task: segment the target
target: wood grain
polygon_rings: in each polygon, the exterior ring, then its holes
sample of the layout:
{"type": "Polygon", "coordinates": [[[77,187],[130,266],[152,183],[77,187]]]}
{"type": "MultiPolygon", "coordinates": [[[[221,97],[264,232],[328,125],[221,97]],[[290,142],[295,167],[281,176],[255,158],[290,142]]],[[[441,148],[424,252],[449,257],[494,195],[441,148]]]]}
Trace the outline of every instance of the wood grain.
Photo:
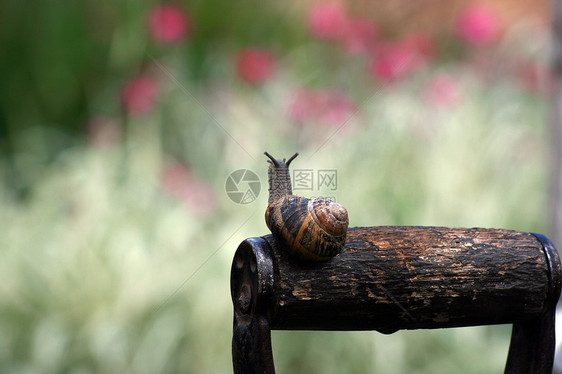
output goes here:
{"type": "Polygon", "coordinates": [[[548,288],[548,265],[540,242],[533,234],[499,229],[423,227],[389,227],[350,228],[341,254],[326,263],[304,263],[288,255],[282,243],[269,235],[263,237],[272,249],[275,285],[270,318],[272,329],[357,330],[376,330],[388,333],[401,329],[434,328],[509,323],[523,319],[536,317],[543,312],[548,288]]]}

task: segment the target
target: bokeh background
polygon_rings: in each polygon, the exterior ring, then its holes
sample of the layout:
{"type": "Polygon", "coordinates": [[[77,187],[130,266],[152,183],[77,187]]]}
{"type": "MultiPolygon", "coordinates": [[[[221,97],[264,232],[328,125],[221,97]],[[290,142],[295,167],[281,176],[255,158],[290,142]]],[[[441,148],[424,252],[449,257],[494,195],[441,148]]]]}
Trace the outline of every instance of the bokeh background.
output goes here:
{"type": "MultiPolygon", "coordinates": [[[[165,2],[141,1],[24,2],[9,0],[0,3],[0,297],[0,373],[231,373],[232,309],[229,288],[230,263],[237,245],[245,238],[268,233],[263,216],[267,202],[266,150],[280,158],[299,152],[294,168],[338,170],[338,184],[335,190],[315,186],[303,196],[331,195],[348,208],[351,226],[396,225],[431,225],[504,228],[553,234],[548,222],[550,161],[548,73],[549,34],[546,4],[529,1],[449,2],[398,0],[375,5],[370,2],[335,1],[277,2],[206,0],[165,2]],[[224,190],[229,174],[238,169],[251,169],[261,179],[261,193],[246,204],[235,204],[224,190]]],[[[374,332],[273,332],[274,357],[279,373],[503,373],[511,329],[509,325],[444,330],[399,332],[388,337],[374,332]]],[[[240,181],[241,192],[249,187],[240,181]]]]}

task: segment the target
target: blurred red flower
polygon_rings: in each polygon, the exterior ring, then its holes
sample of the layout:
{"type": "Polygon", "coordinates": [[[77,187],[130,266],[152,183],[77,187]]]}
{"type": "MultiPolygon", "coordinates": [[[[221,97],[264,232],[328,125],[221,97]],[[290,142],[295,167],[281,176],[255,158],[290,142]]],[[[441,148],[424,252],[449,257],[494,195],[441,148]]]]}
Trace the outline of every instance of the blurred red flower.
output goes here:
{"type": "Polygon", "coordinates": [[[151,10],[148,16],[148,27],[150,36],[156,41],[161,43],[170,44],[178,42],[185,38],[187,34],[191,31],[192,23],[184,10],[180,6],[170,5],[158,5],[151,10]]]}
{"type": "Polygon", "coordinates": [[[318,103],[319,117],[320,121],[330,125],[334,125],[337,126],[342,124],[354,113],[357,108],[342,92],[336,91],[326,91],[318,93],[318,103]]]}
{"type": "Polygon", "coordinates": [[[425,35],[421,33],[411,33],[399,42],[402,46],[402,47],[413,52],[416,56],[415,61],[419,67],[427,65],[435,55],[435,47],[432,41],[425,35]]]}
{"type": "Polygon", "coordinates": [[[343,36],[346,30],[348,18],[344,8],[340,4],[331,2],[320,2],[313,5],[308,12],[308,28],[313,35],[321,39],[332,40],[336,40],[343,36]]]}
{"type": "Polygon", "coordinates": [[[399,41],[393,42],[379,43],[375,51],[375,56],[370,66],[370,72],[372,76],[379,80],[386,82],[391,82],[417,70],[427,65],[433,57],[434,53],[434,48],[432,43],[428,38],[421,34],[412,34],[399,41]]]}
{"type": "Polygon", "coordinates": [[[198,216],[205,217],[211,214],[216,209],[216,199],[212,190],[208,184],[197,179],[192,174],[185,166],[176,162],[172,162],[165,167],[161,176],[160,183],[161,187],[165,193],[172,197],[185,203],[188,209],[198,216]]]}
{"type": "Polygon", "coordinates": [[[425,94],[427,101],[435,106],[444,107],[448,107],[457,103],[460,96],[460,91],[457,82],[449,76],[444,74],[439,74],[432,77],[428,83],[425,90],[425,94]]]}
{"type": "Polygon", "coordinates": [[[378,33],[373,22],[367,19],[348,19],[343,36],[343,42],[346,46],[349,52],[356,54],[362,54],[370,52],[373,49],[378,33]]]}
{"type": "Polygon", "coordinates": [[[336,90],[316,91],[308,89],[301,89],[294,94],[288,108],[290,118],[297,122],[316,122],[336,126],[343,123],[355,112],[357,108],[355,104],[347,98],[345,94],[336,90]]]}
{"type": "Polygon", "coordinates": [[[475,46],[487,45],[496,41],[500,34],[502,26],[496,12],[485,4],[474,4],[464,9],[459,15],[456,22],[455,29],[457,35],[460,39],[468,44],[475,46]]]}
{"type": "Polygon", "coordinates": [[[153,79],[147,76],[139,75],[126,83],[121,91],[121,102],[124,109],[128,114],[139,115],[144,114],[152,110],[156,103],[158,92],[159,94],[159,88],[157,82],[153,79]]]}
{"type": "Polygon", "coordinates": [[[292,96],[288,108],[288,114],[291,119],[297,122],[304,122],[308,121],[315,116],[315,96],[314,92],[308,89],[303,89],[296,91],[292,96]]]}
{"type": "Polygon", "coordinates": [[[397,78],[406,74],[408,70],[409,59],[410,57],[409,52],[393,48],[385,53],[383,56],[377,57],[373,60],[370,66],[370,73],[376,78],[382,81],[388,82],[393,81],[397,78]]]}
{"type": "Polygon", "coordinates": [[[270,52],[263,50],[252,48],[240,50],[236,60],[236,68],[238,76],[240,79],[249,83],[261,83],[268,79],[272,74],[274,70],[274,57],[270,52]]]}

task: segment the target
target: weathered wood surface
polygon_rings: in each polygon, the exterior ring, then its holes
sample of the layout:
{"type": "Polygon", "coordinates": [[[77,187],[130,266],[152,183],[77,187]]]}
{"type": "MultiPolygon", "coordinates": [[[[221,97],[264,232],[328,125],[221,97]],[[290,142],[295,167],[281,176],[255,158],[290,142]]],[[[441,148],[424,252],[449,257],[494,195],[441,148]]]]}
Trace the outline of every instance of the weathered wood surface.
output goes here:
{"type": "Polygon", "coordinates": [[[548,264],[540,242],[533,234],[498,229],[422,227],[371,227],[349,229],[345,246],[340,255],[325,263],[303,263],[287,255],[282,244],[269,235],[263,237],[272,249],[274,276],[274,288],[269,317],[271,329],[350,330],[377,330],[389,333],[399,329],[434,328],[509,323],[539,316],[544,311],[549,285],[548,264]]]}

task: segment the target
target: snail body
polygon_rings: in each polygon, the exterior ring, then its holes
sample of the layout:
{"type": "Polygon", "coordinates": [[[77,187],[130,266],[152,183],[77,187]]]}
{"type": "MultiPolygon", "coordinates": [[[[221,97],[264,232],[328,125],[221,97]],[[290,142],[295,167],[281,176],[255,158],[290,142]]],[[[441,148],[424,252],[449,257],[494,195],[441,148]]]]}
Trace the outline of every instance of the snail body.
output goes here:
{"type": "Polygon", "coordinates": [[[296,154],[287,161],[274,158],[266,152],[271,161],[268,172],[269,180],[269,203],[265,215],[266,223],[273,235],[284,240],[290,253],[305,260],[316,261],[325,261],[339,254],[345,242],[348,225],[348,217],[347,210],[341,205],[327,198],[322,197],[310,199],[293,195],[288,168],[290,163],[298,154],[296,154]]]}

